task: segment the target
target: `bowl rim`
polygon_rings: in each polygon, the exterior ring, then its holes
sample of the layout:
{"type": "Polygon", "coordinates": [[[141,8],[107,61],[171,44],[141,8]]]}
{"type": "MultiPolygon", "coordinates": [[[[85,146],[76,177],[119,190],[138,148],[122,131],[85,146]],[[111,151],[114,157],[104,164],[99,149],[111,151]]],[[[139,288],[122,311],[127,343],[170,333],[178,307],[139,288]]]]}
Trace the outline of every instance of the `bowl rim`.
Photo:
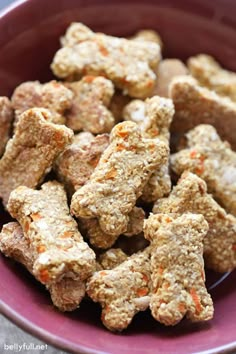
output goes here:
{"type": "MultiPolygon", "coordinates": [[[[71,341],[58,336],[46,330],[27,319],[4,302],[0,298],[0,314],[4,316],[8,319],[13,323],[26,332],[38,338],[48,344],[60,349],[62,349],[74,353],[78,354],[78,350],[82,354],[112,354],[109,352],[105,352],[100,350],[92,349],[86,346],[80,344],[76,344],[71,341]]],[[[199,352],[195,352],[195,354],[222,354],[231,353],[233,354],[236,349],[236,341],[204,351],[199,352]]],[[[14,10],[35,0],[15,0],[14,2],[6,6],[0,10],[0,19],[10,14],[14,10]]]]}

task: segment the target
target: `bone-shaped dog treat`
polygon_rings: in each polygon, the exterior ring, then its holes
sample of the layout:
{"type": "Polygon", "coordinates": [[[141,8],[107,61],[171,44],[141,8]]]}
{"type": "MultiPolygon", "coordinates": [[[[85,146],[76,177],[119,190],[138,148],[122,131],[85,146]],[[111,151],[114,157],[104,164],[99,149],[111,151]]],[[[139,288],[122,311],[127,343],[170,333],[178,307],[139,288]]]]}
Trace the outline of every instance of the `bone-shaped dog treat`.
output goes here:
{"type": "Polygon", "coordinates": [[[65,84],[74,94],[71,108],[67,115],[66,125],[75,131],[88,131],[95,134],[105,133],[110,132],[115,123],[115,120],[112,114],[107,107],[109,106],[112,97],[114,93],[114,88],[112,82],[103,77],[89,76],[85,76],[79,81],[65,84]]]}
{"type": "MultiPolygon", "coordinates": [[[[149,138],[158,138],[165,142],[169,145],[169,139],[170,135],[169,130],[174,113],[174,108],[172,100],[155,96],[145,101],[137,100],[132,101],[124,108],[124,118],[135,122],[139,125],[144,137],[149,138]]],[[[150,178],[144,189],[142,196],[142,199],[147,202],[151,202],[157,200],[157,199],[169,194],[171,187],[171,182],[169,172],[169,162],[167,158],[166,163],[161,166],[150,178]]]]}
{"type": "Polygon", "coordinates": [[[13,109],[10,100],[6,97],[0,97],[0,156],[3,154],[6,144],[10,137],[10,130],[14,115],[13,114],[13,109]]]}
{"type": "Polygon", "coordinates": [[[70,195],[72,195],[75,191],[81,187],[88,181],[96,166],[103,152],[107,147],[109,143],[109,136],[106,134],[95,136],[86,146],[83,142],[76,143],[76,140],[63,151],[56,161],[54,168],[60,181],[64,183],[70,195]]]}
{"type": "Polygon", "coordinates": [[[111,331],[121,331],[129,325],[136,313],[146,310],[149,305],[151,285],[150,276],[150,248],[148,247],[143,251],[135,254],[115,268],[110,270],[104,270],[96,272],[94,274],[87,283],[87,292],[93,301],[101,303],[102,308],[102,314],[101,318],[104,325],[111,331]]]}
{"type": "Polygon", "coordinates": [[[110,143],[109,147],[105,150],[98,164],[86,185],[76,191],[72,198],[71,211],[75,216],[89,219],[98,218],[101,229],[106,233],[114,235],[119,235],[126,231],[129,219],[128,215],[135,205],[137,199],[142,193],[144,187],[153,172],[166,162],[168,152],[168,148],[166,144],[156,139],[147,139],[143,138],[140,130],[136,124],[132,122],[124,122],[115,126],[111,132],[110,143]]]}
{"type": "MultiPolygon", "coordinates": [[[[12,258],[16,261],[22,264],[26,267],[29,272],[33,274],[33,267],[34,261],[33,254],[30,248],[30,245],[23,233],[21,226],[16,222],[11,222],[3,226],[0,236],[0,251],[8,257],[12,258]]],[[[56,283],[55,283],[48,287],[51,297],[53,304],[61,311],[70,311],[74,310],[79,307],[81,301],[85,295],[85,283],[80,280],[76,280],[69,278],[64,278],[56,283]]]]}
{"type": "Polygon", "coordinates": [[[144,232],[145,236],[151,243],[151,268],[152,292],[150,299],[150,307],[153,317],[160,322],[166,325],[176,325],[185,315],[192,321],[205,321],[210,320],[213,316],[214,310],[212,300],[205,287],[205,279],[203,255],[203,239],[206,234],[208,229],[208,225],[203,216],[195,214],[184,214],[180,216],[176,216],[165,214],[160,214],[156,215],[152,215],[145,221],[144,232]]]}
{"type": "Polygon", "coordinates": [[[62,84],[56,81],[51,81],[45,84],[42,84],[38,81],[31,81],[20,84],[15,90],[12,97],[12,104],[15,111],[15,124],[17,123],[21,114],[27,110],[35,107],[48,109],[52,114],[51,118],[53,123],[64,124],[65,122],[65,111],[70,108],[72,103],[73,93],[62,84]]]}
{"type": "Polygon", "coordinates": [[[227,96],[236,102],[236,73],[228,70],[224,70],[214,58],[205,54],[201,54],[196,56],[188,58],[188,67],[190,72],[192,76],[196,78],[201,85],[213,90],[218,94],[223,96],[227,96]]]}
{"type": "Polygon", "coordinates": [[[99,33],[95,33],[85,26],[80,23],[73,23],[68,29],[65,36],[62,40],[63,47],[56,54],[53,60],[51,67],[55,75],[61,78],[81,77],[83,75],[90,75],[103,76],[111,80],[117,88],[121,89],[132,97],[143,98],[147,97],[152,91],[154,87],[156,79],[155,70],[160,60],[160,45],[149,41],[135,41],[122,38],[117,38],[99,33]]]}
{"type": "Polygon", "coordinates": [[[16,218],[22,226],[25,236],[31,247],[35,261],[33,267],[33,273],[37,279],[46,285],[50,285],[65,277],[69,277],[76,279],[84,280],[94,272],[95,268],[95,255],[86,242],[84,242],[82,237],[78,230],[76,222],[69,213],[67,202],[66,194],[62,185],[55,181],[49,182],[42,185],[41,190],[33,190],[29,188],[21,186],[16,189],[11,193],[7,207],[12,217],[16,218]]]}
{"type": "Polygon", "coordinates": [[[188,74],[188,70],[184,63],[181,60],[177,59],[165,59],[160,62],[156,71],[157,79],[156,84],[152,93],[152,96],[158,95],[159,96],[168,98],[170,96],[169,93],[169,88],[171,83],[173,79],[179,76],[186,75],[188,74]]]}
{"type": "Polygon", "coordinates": [[[204,255],[206,266],[218,272],[225,272],[230,271],[236,267],[236,219],[232,214],[227,214],[207,192],[206,183],[196,175],[186,171],[181,177],[176,187],[174,187],[169,197],[158,200],[154,206],[153,213],[195,213],[202,214],[205,218],[209,225],[209,230],[206,237],[204,239],[204,255]]]}
{"type": "Polygon", "coordinates": [[[0,197],[2,198],[4,205],[6,205],[11,191],[21,185],[24,185],[31,188],[35,188],[41,182],[44,177],[50,170],[55,159],[73,139],[73,132],[68,128],[48,122],[51,118],[51,113],[45,109],[34,108],[23,113],[16,127],[15,133],[12,139],[7,144],[4,155],[0,161],[0,197]]]}
{"type": "MultiPolygon", "coordinates": [[[[115,242],[118,239],[119,235],[105,233],[101,228],[97,219],[96,218],[90,219],[80,218],[80,223],[82,228],[88,237],[90,242],[94,247],[101,248],[105,249],[111,247],[115,242]]],[[[128,214],[128,223],[126,231],[124,233],[125,236],[129,237],[140,234],[143,229],[143,225],[145,214],[142,208],[134,207],[132,211],[128,214]]]]}
{"type": "Polygon", "coordinates": [[[101,267],[101,269],[108,270],[113,269],[119,265],[126,260],[127,260],[128,256],[127,254],[123,252],[120,248],[112,248],[103,253],[98,257],[98,261],[101,267]]]}
{"type": "Polygon", "coordinates": [[[236,153],[231,150],[229,144],[222,142],[214,127],[209,125],[200,125],[195,128],[186,134],[186,142],[187,148],[171,156],[171,166],[173,170],[177,175],[181,175],[186,170],[190,171],[197,174],[207,183],[208,191],[213,194],[214,198],[230,213],[236,216],[236,153]]]}
{"type": "Polygon", "coordinates": [[[170,88],[170,96],[173,100],[175,107],[175,114],[173,122],[171,126],[171,131],[178,137],[180,137],[189,130],[202,123],[213,125],[217,130],[222,139],[229,141],[233,149],[236,149],[236,141],[235,137],[236,123],[236,104],[229,99],[218,95],[214,92],[200,86],[195,79],[189,76],[175,78],[172,82],[170,88]]]}

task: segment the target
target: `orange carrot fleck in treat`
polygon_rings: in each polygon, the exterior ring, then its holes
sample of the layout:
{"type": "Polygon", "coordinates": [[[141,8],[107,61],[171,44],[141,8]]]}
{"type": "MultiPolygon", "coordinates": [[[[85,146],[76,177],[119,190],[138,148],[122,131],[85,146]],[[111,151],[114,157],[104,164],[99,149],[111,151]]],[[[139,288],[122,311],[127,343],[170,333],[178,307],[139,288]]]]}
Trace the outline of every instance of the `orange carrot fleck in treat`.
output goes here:
{"type": "Polygon", "coordinates": [[[30,225],[29,221],[26,220],[24,224],[25,232],[28,232],[30,227],[30,225]]]}
{"type": "Polygon", "coordinates": [[[117,144],[116,146],[116,150],[119,151],[125,150],[127,148],[122,144],[117,144]]]}
{"type": "Polygon", "coordinates": [[[147,295],[149,290],[148,289],[147,287],[143,287],[145,288],[141,288],[137,290],[137,294],[139,297],[146,296],[147,295]]]}
{"type": "Polygon", "coordinates": [[[44,283],[48,282],[49,280],[49,273],[47,269],[44,269],[40,271],[40,274],[39,278],[40,276],[40,281],[44,283]]]}
{"type": "Polygon", "coordinates": [[[157,128],[153,128],[151,131],[151,135],[154,136],[158,136],[159,134],[159,130],[157,128]]]}
{"type": "Polygon", "coordinates": [[[168,224],[169,223],[173,221],[172,220],[170,217],[166,217],[165,220],[168,224]]]}
{"type": "Polygon", "coordinates": [[[147,82],[147,87],[153,87],[154,85],[154,81],[151,80],[147,82]]]}
{"type": "Polygon", "coordinates": [[[117,170],[114,168],[111,169],[111,170],[106,173],[105,178],[106,179],[114,179],[115,178],[117,174],[117,170]]]}
{"type": "Polygon", "coordinates": [[[83,78],[83,79],[86,83],[90,83],[94,81],[96,77],[97,76],[88,75],[83,78]]]}
{"type": "Polygon", "coordinates": [[[72,237],[74,234],[74,232],[72,231],[65,231],[64,233],[59,236],[59,238],[63,239],[72,237]]]}
{"type": "Polygon", "coordinates": [[[100,275],[105,276],[107,275],[107,272],[106,271],[102,271],[101,270],[100,275]]]}
{"type": "Polygon", "coordinates": [[[124,130],[121,130],[117,132],[117,135],[121,137],[121,138],[125,138],[128,137],[129,133],[128,132],[124,130]]]}
{"type": "Polygon", "coordinates": [[[193,288],[191,289],[190,290],[190,294],[195,304],[196,312],[199,313],[201,312],[201,307],[202,309],[200,301],[195,289],[193,288]]]}
{"type": "Polygon", "coordinates": [[[42,220],[42,215],[41,217],[40,213],[33,213],[30,215],[33,221],[35,222],[40,220],[41,218],[42,220]]]}
{"type": "Polygon", "coordinates": [[[190,153],[190,158],[194,159],[194,157],[195,159],[197,154],[196,150],[192,150],[190,153]]]}
{"type": "Polygon", "coordinates": [[[179,303],[178,308],[181,313],[184,313],[186,310],[186,305],[183,303],[179,303]]]}
{"type": "Polygon", "coordinates": [[[46,247],[43,245],[39,245],[37,248],[37,252],[40,253],[42,253],[46,251],[46,247]]]}
{"type": "Polygon", "coordinates": [[[149,279],[147,275],[146,274],[142,274],[142,278],[144,282],[148,283],[149,279]]]}
{"type": "Polygon", "coordinates": [[[104,56],[108,56],[109,54],[108,50],[107,50],[101,42],[96,43],[98,44],[99,49],[100,53],[104,56]]]}

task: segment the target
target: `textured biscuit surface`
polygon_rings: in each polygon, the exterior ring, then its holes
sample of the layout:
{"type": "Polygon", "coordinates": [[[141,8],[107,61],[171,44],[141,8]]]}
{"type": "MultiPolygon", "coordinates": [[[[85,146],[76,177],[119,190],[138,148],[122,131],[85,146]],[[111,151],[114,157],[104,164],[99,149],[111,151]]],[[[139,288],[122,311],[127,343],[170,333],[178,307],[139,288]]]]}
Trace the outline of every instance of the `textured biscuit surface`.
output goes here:
{"type": "Polygon", "coordinates": [[[153,289],[150,299],[150,307],[153,317],[160,322],[166,325],[176,325],[185,315],[192,321],[205,321],[211,319],[214,311],[212,300],[205,287],[205,279],[203,255],[203,238],[206,234],[208,229],[208,225],[203,216],[195,214],[185,214],[176,217],[166,214],[151,215],[145,222],[144,231],[145,238],[151,241],[151,276],[153,289]]]}
{"type": "MultiPolygon", "coordinates": [[[[6,255],[6,256],[11,258],[25,266],[30,273],[33,273],[33,265],[34,261],[33,254],[30,247],[29,243],[25,237],[22,229],[20,225],[16,222],[11,222],[3,226],[0,236],[0,251],[6,255]]],[[[69,278],[64,278],[48,287],[51,297],[53,304],[61,311],[71,311],[76,309],[85,295],[85,283],[80,280],[76,280],[69,278]]]]}
{"type": "Polygon", "coordinates": [[[21,186],[16,189],[11,193],[8,204],[8,209],[12,217],[16,218],[21,225],[26,238],[30,244],[35,261],[33,267],[33,273],[37,279],[46,285],[50,285],[65,277],[70,277],[73,279],[85,280],[95,269],[95,254],[83,240],[76,223],[69,213],[67,202],[66,194],[62,185],[55,181],[44,183],[40,190],[33,190],[29,188],[21,186]]]}
{"type": "Polygon", "coordinates": [[[51,111],[52,115],[52,123],[65,124],[65,111],[70,108],[72,101],[73,95],[71,91],[66,88],[63,84],[58,82],[54,80],[49,82],[45,84],[42,84],[38,81],[26,82],[19,85],[14,91],[12,98],[12,104],[15,111],[15,125],[17,122],[21,114],[28,109],[37,107],[40,108],[45,108],[51,111]]]}
{"type": "Polygon", "coordinates": [[[115,268],[115,267],[119,265],[126,260],[127,260],[128,256],[119,248],[110,248],[110,249],[103,253],[99,256],[98,261],[102,269],[106,270],[115,268]]]}
{"type": "Polygon", "coordinates": [[[110,132],[115,123],[114,117],[107,107],[110,103],[112,97],[114,93],[114,88],[112,82],[103,77],[89,76],[85,76],[79,81],[65,84],[74,94],[71,108],[67,114],[67,118],[66,125],[75,131],[79,131],[82,130],[97,134],[110,132]]]}
{"type": "Polygon", "coordinates": [[[209,124],[214,126],[217,130],[222,139],[229,141],[233,149],[236,149],[236,141],[235,137],[236,123],[236,104],[229,99],[218,95],[214,92],[200,86],[195,79],[189,76],[184,76],[173,79],[170,88],[170,96],[173,100],[175,107],[175,115],[171,127],[171,131],[178,137],[180,137],[189,130],[200,124],[209,124]]]}
{"type": "Polygon", "coordinates": [[[201,54],[196,56],[188,58],[188,67],[190,72],[192,76],[196,78],[201,85],[215,91],[217,94],[228,97],[234,101],[236,101],[236,73],[226,70],[224,70],[214,58],[205,54],[201,54]]]}
{"type": "Polygon", "coordinates": [[[181,175],[186,170],[190,171],[198,175],[206,181],[209,192],[213,194],[214,198],[230,213],[236,216],[236,152],[232,151],[228,143],[222,142],[214,127],[209,125],[200,125],[195,128],[186,134],[186,148],[171,156],[171,167],[177,175],[181,175]]]}
{"type": "Polygon", "coordinates": [[[50,170],[55,159],[73,139],[73,132],[68,128],[48,122],[51,118],[51,113],[45,109],[34,108],[23,113],[17,125],[13,138],[9,140],[2,158],[0,161],[0,196],[3,200],[3,204],[6,205],[10,194],[12,190],[21,185],[34,188],[41,182],[44,177],[50,170]]]}
{"type": "Polygon", "coordinates": [[[148,308],[149,304],[151,287],[150,272],[150,249],[148,248],[132,256],[118,266],[110,270],[104,270],[96,272],[94,274],[87,283],[87,292],[94,302],[99,302],[102,307],[102,314],[101,318],[104,325],[111,331],[121,331],[129,325],[135,314],[148,308]]]}
{"type": "Polygon", "coordinates": [[[109,147],[105,150],[98,164],[86,185],[76,191],[72,198],[71,209],[72,213],[76,216],[90,219],[94,218],[98,218],[101,229],[105,232],[109,234],[119,235],[126,231],[129,219],[128,215],[135,205],[137,199],[142,193],[144,187],[153,172],[166,161],[168,153],[168,149],[165,143],[158,140],[148,139],[143,138],[140,130],[136,124],[132,122],[124,122],[115,126],[111,132],[110,143],[109,147]]]}
{"type": "MultiPolygon", "coordinates": [[[[174,107],[171,100],[157,96],[155,96],[150,99],[146,99],[146,101],[136,100],[131,101],[124,109],[124,118],[135,122],[139,125],[144,137],[153,139],[157,138],[169,145],[169,141],[170,135],[169,131],[171,122],[174,114],[174,107]]],[[[157,169],[150,178],[144,189],[142,196],[142,200],[149,202],[155,201],[157,199],[169,194],[171,187],[171,182],[169,172],[169,160],[167,159],[165,163],[157,169]]]]}
{"type": "Polygon", "coordinates": [[[96,166],[102,154],[107,147],[109,143],[109,137],[106,133],[92,138],[91,141],[87,140],[87,143],[83,143],[83,141],[74,140],[72,144],[65,148],[56,161],[54,168],[60,181],[63,182],[70,195],[72,195],[75,191],[81,187],[88,181],[96,166]]]}
{"type": "Polygon", "coordinates": [[[103,76],[111,80],[117,88],[119,88],[133,97],[142,98],[147,97],[152,91],[155,85],[156,77],[154,71],[160,59],[160,46],[154,42],[146,41],[136,41],[109,36],[99,33],[95,33],[85,26],[80,23],[73,23],[68,29],[62,41],[63,46],[56,54],[53,60],[51,67],[55,75],[61,78],[76,77],[81,76],[85,74],[90,75],[103,76]]]}
{"type": "Polygon", "coordinates": [[[202,214],[208,223],[209,227],[208,233],[204,239],[204,257],[206,266],[218,272],[225,272],[233,270],[236,266],[236,218],[232,215],[226,213],[224,209],[220,207],[210,194],[207,194],[207,190],[206,183],[196,175],[186,171],[181,177],[176,187],[174,187],[169,197],[158,200],[154,206],[153,213],[195,213],[202,214]]]}
{"type": "Polygon", "coordinates": [[[0,97],[0,156],[3,154],[6,144],[10,136],[11,125],[14,117],[13,110],[10,100],[6,97],[0,97]]]}

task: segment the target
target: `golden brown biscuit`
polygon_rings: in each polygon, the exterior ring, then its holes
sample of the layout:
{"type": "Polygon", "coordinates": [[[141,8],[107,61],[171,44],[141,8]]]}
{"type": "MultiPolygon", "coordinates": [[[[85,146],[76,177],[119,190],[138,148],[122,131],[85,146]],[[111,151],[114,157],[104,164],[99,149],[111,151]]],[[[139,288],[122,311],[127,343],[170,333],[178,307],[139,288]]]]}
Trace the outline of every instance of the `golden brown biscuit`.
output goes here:
{"type": "Polygon", "coordinates": [[[95,254],[84,241],[78,230],[76,222],[69,213],[66,194],[62,185],[55,181],[44,183],[40,190],[33,190],[29,188],[21,186],[16,189],[11,193],[7,207],[12,217],[16,218],[21,225],[26,238],[29,243],[32,250],[32,256],[35,260],[33,266],[33,273],[38,280],[44,284],[49,286],[65,277],[74,279],[85,280],[92,274],[95,269],[95,254]]]}
{"type": "Polygon", "coordinates": [[[150,266],[152,285],[152,292],[150,298],[150,307],[153,317],[158,321],[168,326],[175,325],[182,320],[185,315],[193,322],[210,320],[213,316],[214,310],[212,300],[205,287],[205,277],[203,255],[203,239],[208,230],[208,225],[202,215],[189,213],[180,216],[164,214],[151,215],[145,222],[144,231],[144,235],[151,243],[151,262],[150,266]]]}
{"type": "Polygon", "coordinates": [[[0,161],[0,197],[2,198],[4,205],[6,205],[11,191],[21,185],[33,188],[37,187],[44,177],[50,170],[56,158],[72,140],[73,136],[73,132],[64,126],[50,123],[52,114],[47,109],[34,108],[23,113],[16,127],[15,133],[12,139],[7,144],[4,155],[0,161]]]}
{"type": "Polygon", "coordinates": [[[169,197],[158,200],[154,206],[153,211],[155,213],[176,213],[180,214],[187,213],[195,213],[202,214],[209,225],[209,230],[206,237],[204,239],[204,258],[207,267],[219,272],[225,272],[233,270],[236,266],[236,218],[232,215],[226,213],[224,209],[220,207],[210,194],[207,194],[207,190],[206,183],[196,175],[186,171],[181,177],[176,187],[174,187],[169,197]]]}
{"type": "Polygon", "coordinates": [[[152,91],[154,87],[156,79],[155,70],[160,60],[160,45],[149,41],[135,41],[92,32],[89,28],[80,23],[72,23],[68,29],[62,40],[63,48],[59,49],[54,57],[51,67],[55,75],[60,78],[77,77],[84,75],[90,75],[103,76],[112,81],[116,87],[133,97],[144,98],[148,96],[152,91]]]}

